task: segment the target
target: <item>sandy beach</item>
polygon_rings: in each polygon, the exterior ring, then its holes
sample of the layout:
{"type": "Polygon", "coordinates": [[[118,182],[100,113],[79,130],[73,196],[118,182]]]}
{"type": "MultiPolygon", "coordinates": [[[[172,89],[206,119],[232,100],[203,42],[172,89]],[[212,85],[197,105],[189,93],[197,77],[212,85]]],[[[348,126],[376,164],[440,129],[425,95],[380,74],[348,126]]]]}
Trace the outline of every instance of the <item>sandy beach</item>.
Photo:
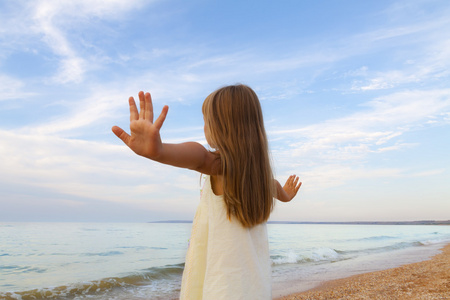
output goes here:
{"type": "Polygon", "coordinates": [[[450,243],[442,249],[442,253],[436,255],[429,260],[417,263],[406,265],[391,269],[358,275],[342,279],[326,282],[318,287],[308,291],[279,298],[277,300],[301,300],[312,299],[316,300],[323,299],[406,299],[410,300],[415,299],[450,299],[450,243]]]}

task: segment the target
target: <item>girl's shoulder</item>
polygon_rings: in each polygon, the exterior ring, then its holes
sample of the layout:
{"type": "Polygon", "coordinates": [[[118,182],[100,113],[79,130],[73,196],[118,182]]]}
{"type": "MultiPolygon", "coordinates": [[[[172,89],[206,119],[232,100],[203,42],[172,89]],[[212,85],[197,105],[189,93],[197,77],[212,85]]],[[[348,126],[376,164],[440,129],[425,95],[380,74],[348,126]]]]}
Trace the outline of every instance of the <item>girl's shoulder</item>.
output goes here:
{"type": "Polygon", "coordinates": [[[218,151],[210,151],[208,160],[210,163],[210,174],[208,175],[215,176],[222,175],[222,162],[220,154],[218,151]]]}

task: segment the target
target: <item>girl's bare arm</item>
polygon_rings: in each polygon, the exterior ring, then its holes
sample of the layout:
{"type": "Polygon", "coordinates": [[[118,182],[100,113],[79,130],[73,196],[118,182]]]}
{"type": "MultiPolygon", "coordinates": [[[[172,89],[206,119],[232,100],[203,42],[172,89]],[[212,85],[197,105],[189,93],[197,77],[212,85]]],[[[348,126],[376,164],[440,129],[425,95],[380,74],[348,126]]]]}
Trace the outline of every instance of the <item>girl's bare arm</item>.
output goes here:
{"type": "Polygon", "coordinates": [[[284,186],[282,187],[280,183],[276,180],[274,180],[276,185],[277,194],[276,198],[281,201],[284,202],[288,202],[292,200],[296,195],[300,188],[303,182],[299,182],[299,178],[295,175],[291,175],[287,180],[284,186]]]}
{"type": "Polygon", "coordinates": [[[178,144],[170,144],[162,143],[160,135],[160,130],[164,122],[168,112],[168,106],[164,106],[161,113],[154,122],[153,107],[150,93],[144,93],[139,91],[140,112],[137,108],[133,97],[129,97],[130,117],[130,135],[121,128],[115,125],[112,129],[115,135],[121,139],[129,148],[139,155],[153,160],[162,163],[178,167],[192,169],[206,174],[215,175],[218,171],[217,165],[218,163],[215,155],[205,149],[201,144],[194,142],[190,142],[178,144]]]}

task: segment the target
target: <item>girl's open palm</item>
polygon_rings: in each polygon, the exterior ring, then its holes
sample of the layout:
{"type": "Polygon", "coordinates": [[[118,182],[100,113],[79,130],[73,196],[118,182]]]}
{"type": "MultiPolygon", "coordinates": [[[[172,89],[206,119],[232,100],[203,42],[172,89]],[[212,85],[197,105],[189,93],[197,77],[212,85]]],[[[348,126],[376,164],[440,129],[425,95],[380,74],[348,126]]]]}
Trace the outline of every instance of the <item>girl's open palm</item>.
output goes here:
{"type": "Polygon", "coordinates": [[[115,126],[112,129],[115,135],[121,139],[127,146],[137,154],[152,159],[156,159],[161,155],[163,147],[160,136],[160,130],[166,118],[168,110],[168,106],[164,106],[159,117],[153,123],[153,107],[150,93],[139,92],[140,108],[139,113],[133,96],[129,98],[130,116],[130,135],[125,132],[122,128],[115,126]]]}

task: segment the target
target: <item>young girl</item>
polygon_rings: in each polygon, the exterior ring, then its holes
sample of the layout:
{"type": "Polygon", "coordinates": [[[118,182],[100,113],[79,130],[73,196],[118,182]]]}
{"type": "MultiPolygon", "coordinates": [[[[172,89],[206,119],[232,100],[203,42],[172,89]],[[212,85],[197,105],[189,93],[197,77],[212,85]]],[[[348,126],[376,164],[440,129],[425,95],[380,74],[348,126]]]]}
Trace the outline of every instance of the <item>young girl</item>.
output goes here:
{"type": "Polygon", "coordinates": [[[131,136],[115,125],[112,131],[132,150],[137,154],[165,164],[194,170],[207,175],[198,209],[195,216],[182,281],[180,299],[253,299],[271,299],[271,269],[266,224],[273,207],[273,196],[284,202],[290,201],[297,193],[301,185],[296,175],[290,176],[283,188],[273,177],[269,158],[268,145],[260,103],[254,91],[246,85],[235,85],[222,88],[209,95],[205,100],[202,108],[205,124],[204,129],[207,142],[214,151],[207,151],[200,143],[191,142],[176,144],[162,143],[159,132],[168,113],[168,106],[164,106],[159,117],[153,123],[153,109],[150,93],[139,92],[140,111],[138,112],[134,99],[129,97],[131,136]]]}

